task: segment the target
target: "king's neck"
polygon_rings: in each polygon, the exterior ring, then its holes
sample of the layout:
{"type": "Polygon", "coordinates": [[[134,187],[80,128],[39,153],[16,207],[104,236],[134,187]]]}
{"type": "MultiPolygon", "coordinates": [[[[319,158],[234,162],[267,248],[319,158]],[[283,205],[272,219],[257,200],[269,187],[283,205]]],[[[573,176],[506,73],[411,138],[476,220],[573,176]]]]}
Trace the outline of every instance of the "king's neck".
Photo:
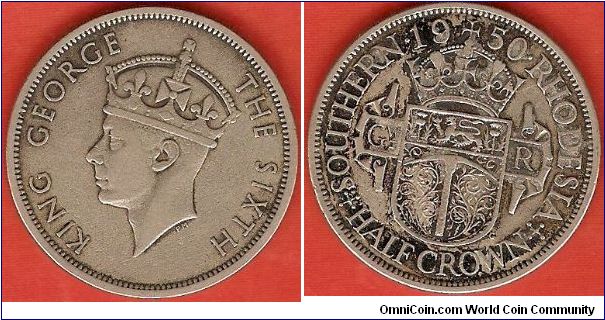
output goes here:
{"type": "Polygon", "coordinates": [[[157,190],[143,206],[129,209],[127,214],[134,236],[134,248],[133,257],[137,257],[149,248],[163,235],[173,227],[185,221],[196,218],[192,194],[191,187],[187,187],[187,192],[182,192],[183,188],[161,188],[166,190],[157,190]]]}

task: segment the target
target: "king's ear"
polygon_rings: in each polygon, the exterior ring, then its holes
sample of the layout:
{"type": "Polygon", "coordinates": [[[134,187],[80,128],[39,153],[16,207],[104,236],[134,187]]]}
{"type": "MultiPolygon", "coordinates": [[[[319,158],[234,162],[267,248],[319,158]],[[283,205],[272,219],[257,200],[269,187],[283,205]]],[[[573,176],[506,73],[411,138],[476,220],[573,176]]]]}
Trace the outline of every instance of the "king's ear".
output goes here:
{"type": "Polygon", "coordinates": [[[156,172],[161,172],[165,170],[171,166],[178,158],[180,154],[180,148],[177,142],[171,139],[164,139],[160,145],[158,149],[157,147],[157,152],[154,156],[152,164],[152,170],[156,172]]]}

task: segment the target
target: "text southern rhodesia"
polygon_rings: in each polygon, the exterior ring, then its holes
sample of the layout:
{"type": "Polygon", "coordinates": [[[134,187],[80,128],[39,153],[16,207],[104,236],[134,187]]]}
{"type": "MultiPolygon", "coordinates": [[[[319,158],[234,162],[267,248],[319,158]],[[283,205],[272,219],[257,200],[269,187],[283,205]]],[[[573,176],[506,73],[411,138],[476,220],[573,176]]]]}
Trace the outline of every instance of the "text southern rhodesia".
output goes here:
{"type": "MultiPolygon", "coordinates": [[[[415,246],[414,242],[397,236],[374,217],[359,201],[359,205],[351,210],[347,219],[355,231],[365,238],[372,247],[400,264],[407,260],[421,272],[441,276],[470,276],[480,273],[491,273],[512,267],[535,245],[534,237],[544,237],[539,224],[529,224],[526,229],[520,229],[495,244],[472,250],[425,250],[415,246]]],[[[337,87],[327,106],[327,126],[323,137],[324,159],[330,188],[332,192],[342,194],[351,193],[357,188],[351,174],[349,137],[352,131],[355,114],[358,112],[359,102],[367,89],[380,72],[396,60],[409,59],[413,49],[401,47],[395,37],[403,35],[394,34],[387,37],[385,41],[368,49],[342,76],[341,85],[337,87]]],[[[571,92],[546,56],[542,54],[531,58],[537,63],[522,70],[520,76],[527,80],[534,81],[544,94],[552,111],[552,118],[558,129],[557,168],[565,170],[566,174],[560,173],[555,174],[555,190],[548,190],[545,204],[534,214],[533,218],[547,218],[561,221],[567,212],[561,212],[562,207],[553,202],[563,200],[567,209],[571,206],[572,195],[560,194],[558,190],[574,192],[580,183],[574,171],[580,170],[582,166],[581,152],[583,145],[581,132],[577,127],[579,113],[571,92]]],[[[508,59],[505,63],[515,63],[522,60],[529,60],[530,53],[525,38],[516,38],[509,41],[502,41],[496,46],[490,46],[494,51],[502,50],[508,59]]],[[[479,29],[467,29],[467,33],[480,33],[479,29]]]]}

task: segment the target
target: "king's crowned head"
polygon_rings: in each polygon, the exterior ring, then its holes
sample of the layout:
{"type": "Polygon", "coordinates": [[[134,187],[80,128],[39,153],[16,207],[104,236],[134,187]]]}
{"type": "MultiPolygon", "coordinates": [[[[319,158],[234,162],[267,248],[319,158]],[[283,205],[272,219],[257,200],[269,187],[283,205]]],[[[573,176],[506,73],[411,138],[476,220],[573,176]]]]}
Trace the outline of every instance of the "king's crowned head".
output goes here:
{"type": "Polygon", "coordinates": [[[192,56],[197,44],[188,38],[184,43],[179,56],[159,55],[147,55],[135,57],[113,66],[106,66],[106,80],[109,86],[104,113],[126,119],[163,131],[209,148],[215,148],[219,139],[228,125],[235,122],[240,112],[235,106],[232,98],[223,85],[206,70],[193,62],[192,56]]]}

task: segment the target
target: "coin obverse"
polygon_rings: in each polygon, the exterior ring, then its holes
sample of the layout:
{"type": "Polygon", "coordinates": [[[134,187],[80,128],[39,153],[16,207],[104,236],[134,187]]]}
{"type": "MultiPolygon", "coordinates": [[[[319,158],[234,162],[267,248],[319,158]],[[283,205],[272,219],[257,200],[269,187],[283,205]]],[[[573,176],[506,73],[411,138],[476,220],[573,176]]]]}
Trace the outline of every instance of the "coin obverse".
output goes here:
{"type": "Polygon", "coordinates": [[[364,262],[383,275],[413,287],[436,292],[472,292],[496,287],[517,279],[538,267],[563,245],[580,223],[593,193],[597,177],[600,145],[597,120],[591,99],[580,75],[560,48],[534,27],[507,13],[483,6],[463,4],[442,4],[423,7],[388,18],[359,38],[337,62],[324,84],[312,116],[309,140],[309,164],[316,194],[326,219],[345,245],[364,262]]]}
{"type": "Polygon", "coordinates": [[[21,217],[31,234],[48,255],[67,271],[95,287],[118,294],[140,297],[162,297],[182,295],[203,289],[232,275],[252,259],[270,239],[283,217],[293,190],[297,160],[297,146],[294,123],[285,95],[270,67],[249,44],[220,24],[189,12],[164,8],[142,8],[116,12],[91,21],[66,36],[45,55],[34,69],[22,89],[12,115],[8,137],[7,162],[12,194],[21,217]]]}

